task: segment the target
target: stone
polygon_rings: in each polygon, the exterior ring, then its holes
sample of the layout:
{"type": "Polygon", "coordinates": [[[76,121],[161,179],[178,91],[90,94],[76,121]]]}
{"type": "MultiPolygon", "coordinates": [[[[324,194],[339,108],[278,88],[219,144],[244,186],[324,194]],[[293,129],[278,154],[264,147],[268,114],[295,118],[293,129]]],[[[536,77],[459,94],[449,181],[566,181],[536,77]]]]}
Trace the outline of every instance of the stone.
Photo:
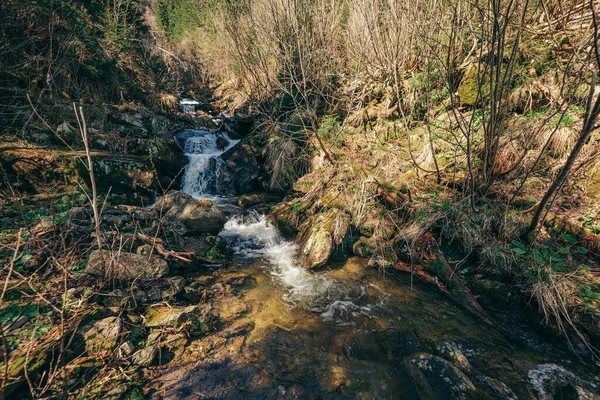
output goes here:
{"type": "Polygon", "coordinates": [[[450,362],[437,356],[426,353],[418,353],[404,358],[404,364],[407,369],[409,375],[415,384],[419,397],[425,399],[448,398],[454,398],[463,399],[473,395],[476,390],[476,388],[466,375],[450,362]]]}
{"type": "Polygon", "coordinates": [[[224,124],[227,130],[236,134],[242,137],[244,137],[251,133],[254,119],[252,115],[250,115],[243,113],[238,112],[234,114],[233,118],[228,118],[224,120],[224,124]]]}
{"type": "Polygon", "coordinates": [[[219,319],[224,322],[229,322],[234,320],[238,318],[246,313],[250,310],[250,306],[244,300],[232,295],[220,296],[215,308],[214,313],[218,315],[219,319]]]}
{"type": "Polygon", "coordinates": [[[164,138],[169,138],[172,136],[173,132],[184,127],[185,124],[181,121],[173,120],[161,115],[154,115],[151,120],[151,132],[155,137],[164,138]]]}
{"type": "Polygon", "coordinates": [[[93,219],[92,214],[86,207],[72,207],[67,213],[70,221],[75,224],[80,225],[88,225],[92,224],[93,219]]]}
{"type": "Polygon", "coordinates": [[[158,353],[158,348],[154,346],[150,346],[139,350],[133,354],[132,359],[131,358],[133,364],[143,367],[147,367],[151,365],[157,357],[158,353]]]}
{"type": "Polygon", "coordinates": [[[119,228],[121,227],[131,220],[131,216],[127,214],[111,212],[106,212],[114,210],[105,210],[100,217],[101,222],[110,226],[111,227],[115,227],[119,228]]]}
{"type": "Polygon", "coordinates": [[[115,279],[122,281],[131,281],[139,279],[144,280],[153,280],[161,278],[167,275],[169,270],[167,261],[157,256],[143,256],[134,253],[103,251],[104,265],[99,251],[95,250],[90,253],[87,266],[85,270],[87,274],[102,276],[115,279]]]}
{"type": "Polygon", "coordinates": [[[180,328],[185,324],[189,332],[198,334],[208,331],[212,326],[214,318],[206,309],[201,309],[197,306],[182,307],[178,306],[171,307],[167,306],[156,306],[148,309],[145,318],[144,325],[149,328],[180,328]]]}
{"type": "Polygon", "coordinates": [[[66,121],[62,123],[56,128],[56,133],[62,138],[65,140],[69,140],[73,138],[75,135],[79,135],[79,131],[66,121]]]}
{"type": "Polygon", "coordinates": [[[181,293],[185,285],[185,279],[181,277],[175,276],[175,277],[163,279],[157,282],[153,282],[150,287],[139,287],[134,290],[134,297],[137,303],[147,304],[163,300],[168,300],[181,293]]]}
{"type": "Polygon", "coordinates": [[[154,221],[159,219],[159,214],[157,209],[153,208],[140,207],[127,205],[119,205],[115,207],[115,208],[125,213],[129,214],[134,221],[141,222],[149,222],[154,221]]]}
{"type": "Polygon", "coordinates": [[[528,379],[537,394],[538,400],[550,400],[560,398],[565,398],[583,400],[595,400],[600,399],[600,395],[591,392],[591,385],[564,368],[556,364],[549,363],[540,365],[535,369],[528,371],[528,379]]]}
{"type": "Polygon", "coordinates": [[[459,368],[464,371],[468,371],[472,368],[468,360],[458,345],[445,340],[442,340],[436,344],[436,349],[439,355],[445,358],[450,361],[459,368]]]}
{"type": "Polygon", "coordinates": [[[83,334],[86,344],[86,349],[90,355],[105,351],[111,350],[116,347],[123,326],[121,318],[116,317],[109,317],[92,323],[83,329],[83,334]]]}
{"type": "Polygon", "coordinates": [[[135,346],[129,341],[125,341],[119,348],[120,353],[121,357],[127,357],[132,354],[135,350],[135,346]]]}
{"type": "Polygon", "coordinates": [[[222,151],[229,146],[230,142],[225,138],[223,136],[219,136],[216,141],[217,148],[222,151]]]}
{"type": "Polygon", "coordinates": [[[303,265],[307,268],[317,268],[326,264],[332,252],[333,244],[333,240],[331,235],[325,228],[321,227],[321,228],[313,230],[301,248],[301,252],[304,257],[303,265]]]}
{"type": "Polygon", "coordinates": [[[329,210],[314,217],[308,225],[309,229],[304,235],[305,239],[302,242],[300,251],[304,259],[302,264],[307,268],[317,268],[326,264],[334,250],[334,245],[336,245],[338,250],[343,249],[347,247],[346,239],[350,229],[350,216],[345,212],[335,208],[329,210]]]}
{"type": "Polygon", "coordinates": [[[167,217],[181,221],[187,229],[187,234],[189,235],[206,234],[204,233],[214,234],[219,233],[225,225],[226,219],[223,213],[212,201],[205,199],[196,199],[188,194],[177,191],[172,191],[163,197],[155,204],[155,208],[164,212],[167,217]]]}
{"type": "Polygon", "coordinates": [[[255,188],[260,172],[260,167],[254,155],[253,149],[250,145],[240,142],[224,153],[221,157],[225,163],[226,168],[223,172],[222,177],[223,186],[225,190],[232,194],[237,195],[250,192],[255,188]]]}
{"type": "Polygon", "coordinates": [[[458,87],[458,95],[461,105],[468,106],[474,106],[476,102],[486,101],[489,97],[489,83],[479,81],[483,80],[482,71],[478,71],[478,67],[474,64],[470,64],[466,68],[458,87]],[[481,82],[481,94],[478,93],[480,84],[481,82]]]}
{"type": "Polygon", "coordinates": [[[375,250],[376,243],[372,239],[361,236],[357,242],[353,245],[352,249],[353,255],[364,258],[372,256],[375,250]]]}
{"type": "Polygon", "coordinates": [[[478,375],[475,378],[481,385],[485,390],[496,398],[504,400],[518,400],[518,398],[510,388],[505,384],[499,381],[494,379],[487,376],[478,375]]]}
{"type": "Polygon", "coordinates": [[[116,130],[120,133],[128,132],[132,132],[136,135],[142,137],[147,137],[149,132],[146,126],[146,121],[143,115],[139,113],[115,112],[110,115],[110,119],[116,126],[116,130]]]}

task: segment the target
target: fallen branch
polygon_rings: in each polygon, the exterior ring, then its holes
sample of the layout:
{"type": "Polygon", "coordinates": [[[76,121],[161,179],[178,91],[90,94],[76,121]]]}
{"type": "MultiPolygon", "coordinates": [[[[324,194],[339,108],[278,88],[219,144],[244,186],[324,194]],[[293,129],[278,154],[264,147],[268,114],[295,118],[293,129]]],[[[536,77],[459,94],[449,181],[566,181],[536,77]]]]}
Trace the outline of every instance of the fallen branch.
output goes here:
{"type": "Polygon", "coordinates": [[[177,259],[186,262],[190,263],[192,261],[189,257],[193,256],[196,253],[192,252],[178,252],[171,250],[166,249],[164,243],[161,239],[149,236],[141,233],[137,233],[136,236],[138,239],[148,244],[152,245],[157,252],[164,257],[169,257],[177,259]]]}

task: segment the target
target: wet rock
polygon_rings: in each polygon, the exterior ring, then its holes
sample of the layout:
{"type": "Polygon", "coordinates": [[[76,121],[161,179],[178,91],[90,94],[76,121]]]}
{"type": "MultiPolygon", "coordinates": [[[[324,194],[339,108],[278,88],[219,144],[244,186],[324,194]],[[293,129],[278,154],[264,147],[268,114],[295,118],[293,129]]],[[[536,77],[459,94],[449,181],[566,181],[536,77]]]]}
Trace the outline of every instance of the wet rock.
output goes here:
{"type": "Polygon", "coordinates": [[[239,207],[244,208],[248,208],[262,204],[267,203],[277,202],[281,199],[279,196],[271,195],[264,193],[254,193],[256,194],[245,195],[239,196],[237,203],[239,207]]]}
{"type": "Polygon", "coordinates": [[[162,115],[157,114],[153,116],[150,121],[150,130],[152,134],[156,137],[161,138],[168,138],[170,139],[174,132],[193,125],[191,121],[166,114],[162,115]]]}
{"type": "Polygon", "coordinates": [[[278,229],[284,236],[289,237],[293,237],[298,234],[299,214],[290,203],[281,203],[273,208],[272,213],[273,219],[278,229]]]}
{"type": "Polygon", "coordinates": [[[326,264],[332,252],[333,244],[332,235],[324,228],[322,227],[313,231],[302,245],[301,252],[304,257],[303,265],[307,268],[317,268],[326,264]]]}
{"type": "Polygon", "coordinates": [[[305,238],[302,242],[300,251],[304,259],[302,264],[307,268],[316,268],[325,265],[329,259],[334,249],[334,245],[344,248],[346,238],[350,229],[350,218],[348,214],[338,209],[332,209],[324,213],[320,214],[315,217],[309,222],[307,232],[304,236],[305,238]]]}
{"type": "Polygon", "coordinates": [[[222,136],[219,136],[216,141],[216,145],[218,149],[222,151],[223,150],[230,144],[229,140],[228,140],[222,136]]]}
{"type": "Polygon", "coordinates": [[[228,246],[225,240],[218,236],[214,236],[205,236],[197,238],[186,238],[184,241],[184,247],[186,251],[194,252],[195,258],[201,261],[212,261],[228,259],[233,254],[233,250],[228,246]]]}
{"type": "Polygon", "coordinates": [[[122,328],[122,320],[117,317],[109,317],[102,320],[94,322],[83,329],[83,334],[86,344],[86,349],[90,355],[105,351],[111,350],[116,347],[122,328]]]}
{"type": "Polygon", "coordinates": [[[213,326],[214,318],[206,308],[201,309],[196,306],[182,307],[156,306],[150,308],[146,313],[144,326],[151,328],[180,328],[185,324],[188,332],[196,334],[202,333],[207,331],[213,326]]]}
{"type": "Polygon", "coordinates": [[[518,398],[510,388],[505,384],[499,381],[494,379],[487,376],[478,375],[475,378],[488,393],[496,398],[504,400],[517,400],[518,398]]]}
{"type": "Polygon", "coordinates": [[[228,118],[224,120],[224,124],[227,130],[242,137],[244,137],[251,133],[254,119],[252,115],[247,114],[238,112],[234,114],[233,118],[228,118]]]}
{"type": "Polygon", "coordinates": [[[222,230],[226,221],[223,212],[209,200],[203,199],[196,199],[189,195],[182,192],[171,191],[156,203],[155,208],[162,209],[169,218],[177,219],[183,222],[188,231],[187,234],[191,235],[207,233],[215,234],[222,230]]]}
{"type": "Polygon", "coordinates": [[[415,385],[420,398],[428,399],[445,398],[466,398],[476,390],[473,384],[466,375],[450,362],[436,356],[425,353],[418,353],[404,359],[404,364],[409,374],[415,385]]]}
{"type": "Polygon", "coordinates": [[[149,346],[139,350],[133,354],[132,359],[131,358],[133,364],[143,367],[147,367],[151,365],[157,357],[158,353],[158,348],[154,346],[149,346]]]}
{"type": "Polygon", "coordinates": [[[90,254],[87,265],[85,270],[87,274],[102,276],[123,281],[131,281],[139,279],[144,280],[151,280],[158,279],[167,275],[169,269],[167,262],[163,259],[156,256],[143,256],[136,254],[123,252],[115,253],[105,250],[102,252],[104,259],[104,263],[99,251],[94,249],[90,254]]]}
{"type": "Polygon", "coordinates": [[[436,349],[439,355],[445,358],[450,361],[459,368],[464,371],[468,371],[471,369],[471,365],[459,346],[454,343],[449,342],[444,339],[436,344],[436,349]]]}
{"type": "Polygon", "coordinates": [[[229,150],[222,154],[221,158],[225,161],[226,168],[222,176],[224,188],[232,194],[241,194],[251,192],[255,186],[260,173],[260,167],[253,153],[252,147],[246,144],[240,142],[229,150]]]}
{"type": "Polygon", "coordinates": [[[219,298],[213,313],[217,315],[220,320],[224,322],[228,322],[236,319],[248,312],[250,310],[250,306],[246,302],[235,296],[231,295],[227,295],[219,298]]]}
{"type": "Polygon", "coordinates": [[[556,364],[541,364],[535,369],[528,371],[528,380],[536,392],[539,400],[566,399],[578,399],[582,400],[595,399],[600,399],[600,395],[591,392],[591,385],[564,368],[556,364]]]}

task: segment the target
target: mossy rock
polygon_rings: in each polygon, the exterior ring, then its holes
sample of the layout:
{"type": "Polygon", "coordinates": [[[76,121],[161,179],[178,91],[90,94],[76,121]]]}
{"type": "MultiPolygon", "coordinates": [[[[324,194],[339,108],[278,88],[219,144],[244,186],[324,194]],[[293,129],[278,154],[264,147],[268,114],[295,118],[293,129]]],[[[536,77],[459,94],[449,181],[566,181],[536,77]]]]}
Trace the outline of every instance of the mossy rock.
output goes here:
{"type": "Polygon", "coordinates": [[[488,79],[482,75],[484,71],[478,69],[477,65],[472,64],[466,67],[463,77],[460,82],[458,89],[458,94],[461,105],[466,106],[474,106],[476,102],[487,101],[489,98],[489,88],[488,79]],[[479,90],[481,83],[481,91],[479,90]]]}
{"type": "Polygon", "coordinates": [[[377,244],[373,238],[368,238],[361,236],[359,240],[352,246],[352,251],[355,256],[366,258],[371,256],[375,252],[377,244]]]}

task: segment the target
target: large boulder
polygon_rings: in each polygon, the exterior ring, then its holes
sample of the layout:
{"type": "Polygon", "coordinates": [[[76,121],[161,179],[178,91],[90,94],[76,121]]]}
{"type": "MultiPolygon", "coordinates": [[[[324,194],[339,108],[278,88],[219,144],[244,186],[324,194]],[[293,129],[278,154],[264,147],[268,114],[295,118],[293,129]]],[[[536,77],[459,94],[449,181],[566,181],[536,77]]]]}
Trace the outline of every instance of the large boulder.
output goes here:
{"type": "Polygon", "coordinates": [[[535,391],[539,400],[548,400],[562,398],[587,400],[588,399],[600,399],[600,396],[597,391],[593,386],[566,369],[558,365],[549,363],[540,365],[535,369],[528,371],[528,379],[535,391]]]}
{"type": "Polygon", "coordinates": [[[415,384],[420,399],[444,399],[455,398],[459,399],[472,397],[476,389],[473,384],[466,375],[450,362],[439,357],[426,353],[418,353],[405,358],[404,363],[409,375],[415,384]]]}
{"type": "Polygon", "coordinates": [[[137,137],[147,137],[149,133],[148,122],[142,113],[136,112],[127,112],[116,110],[110,114],[109,119],[117,133],[131,133],[137,137]]]}
{"type": "Polygon", "coordinates": [[[230,132],[239,136],[244,137],[250,134],[252,130],[254,118],[252,115],[237,112],[232,118],[226,118],[224,121],[225,128],[230,132]]]}
{"type": "Polygon", "coordinates": [[[303,258],[303,265],[307,268],[317,268],[325,265],[334,251],[334,246],[343,249],[347,244],[347,237],[350,232],[350,216],[344,211],[337,209],[332,209],[324,213],[314,216],[305,232],[300,251],[303,258]]]}
{"type": "Polygon", "coordinates": [[[235,194],[241,194],[250,192],[254,189],[260,173],[260,167],[255,157],[251,146],[240,142],[222,155],[221,157],[225,163],[225,169],[222,176],[224,188],[229,192],[235,194]]]}
{"type": "Polygon", "coordinates": [[[115,279],[122,281],[145,280],[153,280],[161,278],[167,275],[169,269],[166,261],[160,257],[135,254],[135,253],[103,251],[102,254],[98,250],[94,250],[90,254],[85,271],[89,274],[115,279]]]}
{"type": "Polygon", "coordinates": [[[168,193],[155,204],[155,208],[159,210],[169,218],[180,220],[186,226],[188,235],[205,234],[215,234],[221,231],[225,225],[226,219],[223,213],[212,201],[205,199],[197,199],[183,192],[172,191],[168,193]]]}
{"type": "Polygon", "coordinates": [[[333,242],[331,234],[323,227],[319,227],[312,230],[306,241],[303,242],[301,249],[301,253],[303,256],[303,265],[307,268],[317,268],[326,264],[332,252],[333,246],[333,242]]]}

